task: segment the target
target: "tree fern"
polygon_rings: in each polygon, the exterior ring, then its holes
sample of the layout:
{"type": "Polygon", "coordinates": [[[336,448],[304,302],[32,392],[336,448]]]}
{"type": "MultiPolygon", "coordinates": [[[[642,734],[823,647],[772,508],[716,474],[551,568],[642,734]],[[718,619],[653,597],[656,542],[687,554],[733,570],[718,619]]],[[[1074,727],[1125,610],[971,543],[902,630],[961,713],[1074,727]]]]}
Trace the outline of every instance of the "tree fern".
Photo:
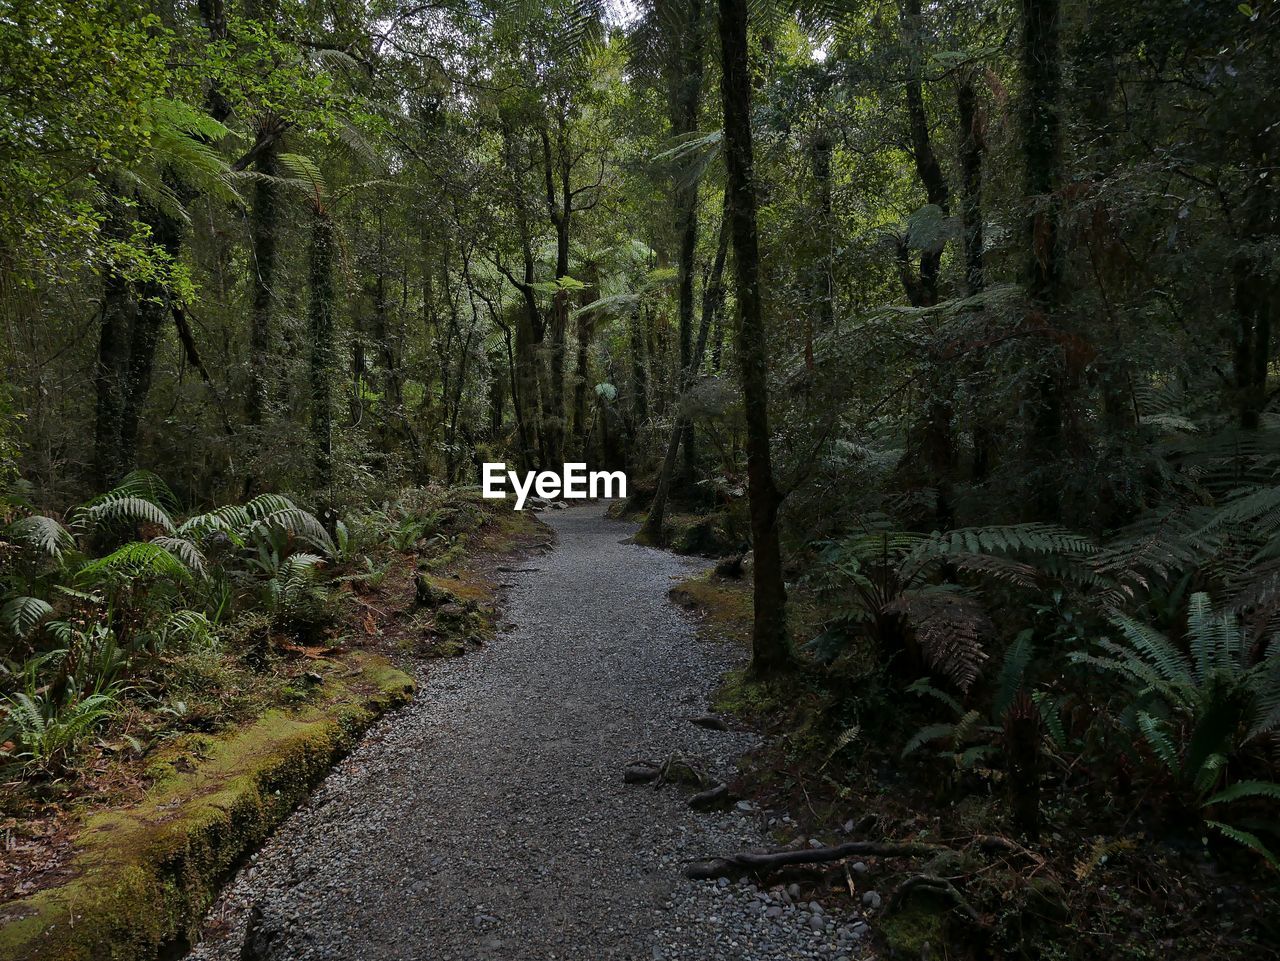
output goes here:
{"type": "Polygon", "coordinates": [[[146,578],[165,579],[180,583],[190,580],[190,574],[186,566],[167,550],[153,542],[131,542],[102,558],[90,562],[81,567],[76,576],[80,583],[93,584],[109,581],[129,580],[146,578]]]}
{"type": "Polygon", "coordinates": [[[15,520],[9,524],[7,530],[10,537],[56,560],[60,560],[66,552],[75,548],[76,544],[74,537],[59,521],[51,517],[40,515],[32,515],[15,520]]]}
{"type": "Polygon", "coordinates": [[[161,527],[168,533],[173,533],[175,528],[173,520],[163,508],[151,501],[134,495],[114,493],[81,510],[77,516],[86,527],[90,527],[107,524],[151,524],[161,527]]]}
{"type": "Polygon", "coordinates": [[[318,519],[308,512],[295,507],[290,507],[268,514],[260,522],[263,526],[285,532],[301,539],[333,556],[336,554],[336,548],[330,536],[318,519]]]}
{"type": "Polygon", "coordinates": [[[53,607],[47,602],[36,597],[20,596],[9,599],[0,609],[0,626],[8,633],[17,638],[26,638],[40,622],[53,614],[53,607]]]}

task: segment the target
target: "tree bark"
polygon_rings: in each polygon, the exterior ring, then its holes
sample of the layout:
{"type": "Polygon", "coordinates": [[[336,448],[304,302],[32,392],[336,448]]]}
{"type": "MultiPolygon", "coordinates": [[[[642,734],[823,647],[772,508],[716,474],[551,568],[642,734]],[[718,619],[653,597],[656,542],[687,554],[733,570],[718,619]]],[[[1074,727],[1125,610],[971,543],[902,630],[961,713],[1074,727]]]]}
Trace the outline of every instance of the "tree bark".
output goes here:
{"type": "Polygon", "coordinates": [[[785,668],[792,660],[786,625],[785,592],[777,517],[780,499],[771,464],[768,400],[768,352],[760,294],[755,182],[751,120],[751,86],[748,59],[747,0],[719,0],[719,26],[722,60],[721,86],[724,118],[724,151],[731,202],[738,326],[738,352],[745,411],[748,484],[754,556],[754,610],[752,671],[759,675],[785,668]]]}
{"type": "MultiPolygon", "coordinates": [[[[678,27],[670,79],[671,128],[676,140],[684,141],[698,132],[704,75],[705,32],[703,0],[684,0],[677,22],[678,27]]],[[[695,261],[699,229],[698,207],[699,187],[696,170],[691,160],[676,168],[673,195],[676,231],[679,238],[677,289],[681,382],[689,381],[693,359],[693,333],[695,261]]],[[[695,435],[692,421],[685,418],[682,441],[684,455],[677,480],[682,487],[693,483],[696,467],[695,435]]]]}
{"type": "MultiPolygon", "coordinates": [[[[273,325],[274,282],[277,262],[278,218],[278,186],[262,178],[255,183],[250,224],[254,268],[252,278],[253,297],[251,317],[249,383],[246,407],[246,415],[249,425],[256,427],[262,424],[269,400],[269,380],[272,363],[271,352],[273,325]]],[[[258,157],[257,170],[265,176],[276,176],[277,170],[275,146],[271,146],[258,157]]]]}
{"type": "MultiPolygon", "coordinates": [[[[1058,255],[1058,190],[1060,179],[1060,21],[1059,0],[1023,0],[1022,64],[1024,79],[1024,149],[1025,189],[1028,207],[1025,228],[1028,321],[1030,327],[1053,333],[1060,285],[1060,263],[1058,255]]],[[[1031,416],[1029,445],[1032,462],[1046,464],[1060,460],[1063,455],[1063,364],[1056,351],[1049,352],[1037,374],[1031,416]]],[[[1036,513],[1042,520],[1055,520],[1061,517],[1062,505],[1056,484],[1037,484],[1036,513]]]]}
{"type": "Polygon", "coordinates": [[[311,426],[313,449],[314,481],[316,488],[325,489],[332,485],[333,475],[331,382],[334,352],[334,300],[333,265],[334,225],[329,213],[318,207],[313,214],[309,255],[309,276],[310,296],[308,314],[310,341],[310,378],[311,426]]]}
{"type": "MultiPolygon", "coordinates": [[[[961,77],[957,89],[957,111],[959,123],[962,197],[961,203],[963,252],[964,256],[966,293],[970,298],[985,291],[984,218],[982,201],[985,142],[983,138],[982,123],[972,76],[967,73],[961,77]]],[[[978,419],[973,426],[973,460],[971,470],[972,480],[983,482],[989,474],[993,452],[991,433],[987,424],[978,419]]],[[[984,389],[985,378],[980,371],[976,381],[979,397],[984,389]]],[[[982,418],[985,405],[980,402],[975,405],[978,417],[982,418]]],[[[980,366],[982,361],[979,356],[974,363],[980,366]]]]}
{"type": "MultiPolygon", "coordinates": [[[[163,281],[153,281],[136,286],[113,271],[106,277],[101,311],[98,353],[94,376],[96,398],[95,413],[93,479],[99,489],[109,489],[136,466],[137,439],[143,411],[151,388],[155,353],[173,307],[170,292],[163,281]]],[[[171,264],[181,253],[181,226],[172,216],[148,205],[140,213],[150,229],[150,240],[171,264]]],[[[124,229],[118,224],[113,229],[120,232],[124,229]]]]}

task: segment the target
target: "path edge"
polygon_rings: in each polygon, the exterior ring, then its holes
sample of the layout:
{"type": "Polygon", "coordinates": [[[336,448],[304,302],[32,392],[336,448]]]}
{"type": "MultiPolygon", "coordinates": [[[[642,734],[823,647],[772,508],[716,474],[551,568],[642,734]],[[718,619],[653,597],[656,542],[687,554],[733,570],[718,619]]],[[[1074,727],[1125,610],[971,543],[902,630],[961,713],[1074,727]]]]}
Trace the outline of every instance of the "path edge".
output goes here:
{"type": "Polygon", "coordinates": [[[351,655],[340,660],[341,676],[325,682],[320,703],[297,711],[273,710],[244,728],[212,740],[188,772],[160,782],[136,805],[91,816],[84,823],[72,862],[73,875],[64,883],[0,907],[0,961],[153,961],[195,941],[204,916],[223,883],[245,856],[256,850],[381,715],[413,698],[415,681],[379,656],[351,655]]]}

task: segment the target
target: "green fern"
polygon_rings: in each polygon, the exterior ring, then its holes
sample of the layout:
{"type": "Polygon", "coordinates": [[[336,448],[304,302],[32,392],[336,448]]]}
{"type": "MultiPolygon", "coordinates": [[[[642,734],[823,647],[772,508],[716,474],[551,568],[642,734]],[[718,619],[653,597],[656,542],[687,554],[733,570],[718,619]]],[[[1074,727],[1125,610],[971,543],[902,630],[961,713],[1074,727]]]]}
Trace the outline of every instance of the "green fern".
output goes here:
{"type": "Polygon", "coordinates": [[[68,551],[75,549],[76,544],[73,534],[57,520],[51,517],[40,515],[32,515],[15,520],[8,525],[7,532],[15,541],[23,543],[59,562],[68,551]]]}
{"type": "Polygon", "coordinates": [[[38,598],[26,596],[10,598],[0,609],[0,626],[9,634],[19,639],[27,637],[42,621],[53,614],[53,607],[47,602],[38,598]]]}
{"type": "Polygon", "coordinates": [[[117,582],[141,579],[168,580],[178,583],[185,583],[192,577],[186,566],[166,549],[153,542],[130,542],[105,557],[86,563],[77,573],[76,578],[79,583],[92,585],[107,582],[117,582]]]}
{"type": "Polygon", "coordinates": [[[153,524],[172,534],[175,528],[172,519],[164,509],[152,501],[129,494],[117,494],[113,493],[83,509],[77,516],[83,526],[88,527],[119,524],[124,525],[153,524]]]}

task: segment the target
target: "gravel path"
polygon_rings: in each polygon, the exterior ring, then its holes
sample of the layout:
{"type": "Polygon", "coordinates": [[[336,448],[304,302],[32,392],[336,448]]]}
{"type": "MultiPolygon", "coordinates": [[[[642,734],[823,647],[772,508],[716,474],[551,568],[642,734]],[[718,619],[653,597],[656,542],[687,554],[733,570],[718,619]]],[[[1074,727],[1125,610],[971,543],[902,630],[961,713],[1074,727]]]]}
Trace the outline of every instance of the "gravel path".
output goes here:
{"type": "Polygon", "coordinates": [[[507,619],[516,625],[478,653],[422,670],[413,704],[382,720],[230,884],[209,915],[213,935],[189,955],[200,961],[239,959],[249,914],[254,913],[258,957],[295,961],[390,961],[394,959],[751,959],[859,957],[866,950],[866,924],[791,903],[789,892],[684,880],[679,868],[686,859],[768,844],[766,815],[750,810],[698,815],[688,809],[683,788],[623,784],[623,765],[638,757],[661,759],[674,750],[723,777],[750,742],[748,735],[703,730],[687,720],[704,712],[714,683],[741,655],[727,646],[699,641],[689,620],[666,600],[672,580],[698,569],[698,563],[623,542],[634,528],[604,518],[599,504],[543,513],[560,540],[554,552],[527,561],[508,597],[507,619]]]}

